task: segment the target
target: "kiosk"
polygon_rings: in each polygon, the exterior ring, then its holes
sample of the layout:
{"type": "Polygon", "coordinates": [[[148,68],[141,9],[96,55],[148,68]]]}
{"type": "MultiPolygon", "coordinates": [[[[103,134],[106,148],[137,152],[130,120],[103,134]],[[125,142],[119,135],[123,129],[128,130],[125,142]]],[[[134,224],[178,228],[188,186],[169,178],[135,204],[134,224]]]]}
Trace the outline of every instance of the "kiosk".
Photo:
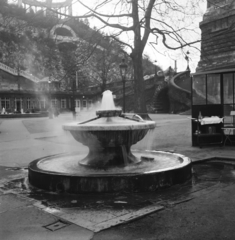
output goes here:
{"type": "Polygon", "coordinates": [[[227,131],[225,131],[226,127],[235,125],[233,117],[231,120],[231,111],[235,110],[235,68],[226,69],[203,72],[192,74],[192,117],[191,121],[192,125],[192,146],[199,146],[213,144],[226,144],[224,145],[232,144],[235,140],[235,135],[230,130],[229,134],[229,138],[231,141],[224,142],[224,139],[226,139],[227,131]]]}

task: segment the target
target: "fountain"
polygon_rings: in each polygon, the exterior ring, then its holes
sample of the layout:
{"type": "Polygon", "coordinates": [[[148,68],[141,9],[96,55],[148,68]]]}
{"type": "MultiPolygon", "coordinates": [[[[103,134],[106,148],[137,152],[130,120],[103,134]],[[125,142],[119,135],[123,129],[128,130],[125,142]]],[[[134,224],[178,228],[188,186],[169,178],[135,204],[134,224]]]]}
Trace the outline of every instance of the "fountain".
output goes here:
{"type": "Polygon", "coordinates": [[[73,193],[87,193],[116,192],[125,191],[130,192],[153,191],[159,188],[173,185],[174,184],[182,183],[191,178],[191,163],[190,159],[182,155],[173,153],[158,151],[131,151],[131,146],[144,138],[148,131],[155,128],[155,121],[144,121],[140,116],[134,114],[132,118],[128,117],[120,110],[115,108],[111,91],[104,91],[101,110],[96,111],[96,117],[83,122],[67,124],[63,125],[63,128],[71,133],[76,140],[89,148],[88,154],[76,153],[64,154],[53,156],[48,156],[34,161],[29,164],[29,183],[34,186],[49,191],[73,193]]]}

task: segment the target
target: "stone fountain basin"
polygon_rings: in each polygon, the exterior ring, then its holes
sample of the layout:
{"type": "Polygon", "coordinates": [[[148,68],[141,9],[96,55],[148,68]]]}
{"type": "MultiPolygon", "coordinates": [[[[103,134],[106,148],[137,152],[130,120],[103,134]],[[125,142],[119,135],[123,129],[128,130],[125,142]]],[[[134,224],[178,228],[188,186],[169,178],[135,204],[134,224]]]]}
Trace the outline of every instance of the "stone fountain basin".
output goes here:
{"type": "Polygon", "coordinates": [[[90,122],[84,124],[78,123],[72,123],[63,125],[63,129],[71,132],[72,135],[77,141],[82,143],[87,146],[93,146],[100,147],[98,146],[107,147],[114,147],[122,145],[130,146],[136,143],[142,139],[147,133],[150,129],[154,129],[156,124],[154,121],[147,121],[139,122],[126,119],[119,117],[113,117],[111,118],[100,118],[90,122]]]}
{"type": "Polygon", "coordinates": [[[122,168],[114,167],[107,170],[86,168],[76,163],[85,156],[84,154],[78,153],[66,154],[62,154],[54,156],[48,156],[31,162],[29,166],[29,182],[34,186],[49,191],[71,193],[75,194],[88,193],[121,192],[119,191],[136,192],[155,191],[160,188],[170,187],[170,186],[183,183],[191,178],[192,173],[191,168],[191,160],[187,157],[180,154],[157,151],[132,151],[136,158],[144,157],[144,159],[149,159],[141,162],[140,164],[127,166],[122,168]]]}
{"type": "Polygon", "coordinates": [[[140,162],[140,159],[137,158],[132,154],[130,149],[132,145],[143,139],[149,130],[150,129],[154,129],[155,125],[155,121],[141,121],[131,120],[120,117],[110,117],[106,118],[102,117],[94,120],[89,121],[89,120],[84,123],[75,123],[67,124],[63,125],[63,128],[71,133],[75,140],[76,140],[89,148],[89,153],[83,160],[78,163],[82,165],[93,168],[106,169],[115,166],[123,166],[131,164],[136,164],[140,162]]]}

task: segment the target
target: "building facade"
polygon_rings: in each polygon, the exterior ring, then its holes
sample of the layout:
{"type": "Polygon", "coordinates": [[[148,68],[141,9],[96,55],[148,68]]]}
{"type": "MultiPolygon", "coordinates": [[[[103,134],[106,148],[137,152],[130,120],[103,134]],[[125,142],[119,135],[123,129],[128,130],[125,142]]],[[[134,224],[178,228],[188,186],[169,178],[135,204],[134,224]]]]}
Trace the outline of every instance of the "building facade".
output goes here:
{"type": "Polygon", "coordinates": [[[92,107],[94,102],[98,101],[99,95],[97,92],[98,88],[96,88],[96,91],[89,89],[85,92],[80,93],[77,88],[64,91],[60,89],[60,82],[54,81],[43,80],[39,80],[25,74],[21,70],[20,74],[17,73],[12,69],[8,67],[3,64],[0,64],[0,113],[15,113],[13,112],[22,113],[28,113],[42,111],[48,111],[50,106],[57,109],[61,111],[76,110],[77,112],[82,111],[87,111],[92,107]]]}
{"type": "Polygon", "coordinates": [[[202,71],[211,70],[220,68],[230,68],[235,67],[235,44],[234,46],[235,38],[235,2],[232,0],[209,0],[207,6],[207,10],[203,17],[203,21],[200,23],[201,33],[201,40],[202,38],[201,47],[201,56],[199,64],[198,62],[197,72],[202,71]]]}
{"type": "MultiPolygon", "coordinates": [[[[233,129],[228,132],[223,129],[229,129],[235,125],[235,116],[232,114],[235,110],[235,44],[235,2],[232,0],[208,0],[207,12],[206,12],[200,25],[202,32],[201,54],[201,58],[196,71],[192,78],[192,101],[192,145],[195,146],[205,144],[225,144],[223,141],[229,133],[229,138],[235,141],[235,133],[233,129]],[[222,121],[218,124],[200,124],[200,120],[204,117],[213,117],[222,121]]],[[[230,142],[225,143],[230,144],[230,142]]]]}

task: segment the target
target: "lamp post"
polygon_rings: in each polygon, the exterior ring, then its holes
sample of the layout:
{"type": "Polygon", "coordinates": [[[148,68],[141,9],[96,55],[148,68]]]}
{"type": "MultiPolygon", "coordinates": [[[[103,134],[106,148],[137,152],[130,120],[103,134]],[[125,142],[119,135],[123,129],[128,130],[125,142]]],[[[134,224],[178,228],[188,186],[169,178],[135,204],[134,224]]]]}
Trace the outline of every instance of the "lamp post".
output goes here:
{"type": "Polygon", "coordinates": [[[49,118],[52,119],[52,113],[51,98],[51,88],[50,84],[51,86],[51,81],[50,76],[48,82],[49,97],[49,118]]]}
{"type": "Polygon", "coordinates": [[[73,79],[72,82],[72,114],[74,121],[76,118],[76,103],[75,94],[76,90],[77,76],[77,71],[76,73],[76,79],[73,79]]]}
{"type": "Polygon", "coordinates": [[[190,53],[188,50],[186,53],[187,55],[186,54],[185,59],[187,62],[187,67],[186,71],[190,71],[189,64],[189,56],[188,56],[190,53]]]}
{"type": "Polygon", "coordinates": [[[122,77],[123,87],[123,111],[125,114],[125,83],[126,79],[127,65],[125,62],[125,59],[122,59],[122,61],[119,65],[121,77],[122,77]]]}

